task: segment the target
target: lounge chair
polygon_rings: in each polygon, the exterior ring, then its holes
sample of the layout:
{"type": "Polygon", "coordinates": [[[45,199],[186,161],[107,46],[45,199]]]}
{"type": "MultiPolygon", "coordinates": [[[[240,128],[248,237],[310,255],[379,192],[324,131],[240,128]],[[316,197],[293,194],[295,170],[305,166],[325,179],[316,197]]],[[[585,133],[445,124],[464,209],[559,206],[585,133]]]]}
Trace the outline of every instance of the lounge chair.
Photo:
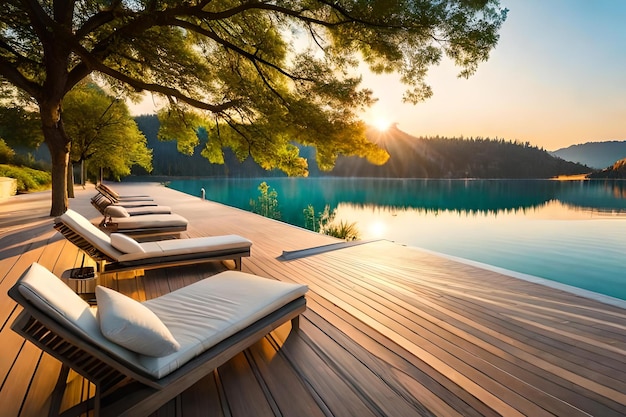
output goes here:
{"type": "Polygon", "coordinates": [[[97,287],[98,308],[92,308],[60,280],[45,268],[35,262],[9,291],[9,296],[24,308],[10,328],[63,363],[58,382],[52,395],[50,415],[58,415],[69,370],[73,370],[93,383],[96,389],[93,397],[63,412],[63,416],[77,416],[86,412],[85,408],[93,409],[94,416],[148,416],[218,367],[287,321],[292,320],[292,331],[298,331],[299,315],[306,310],[306,286],[267,279],[237,271],[227,271],[154,299],[141,303],[109,289],[97,287]]]}
{"type": "Polygon", "coordinates": [[[184,232],[187,228],[188,222],[184,217],[174,213],[164,214],[147,214],[135,216],[130,216],[124,208],[119,208],[114,210],[110,210],[103,218],[99,225],[104,230],[110,232],[114,232],[137,236],[169,234],[184,232]]]}
{"type": "Polygon", "coordinates": [[[121,195],[108,186],[102,183],[96,185],[96,190],[102,194],[107,196],[113,200],[117,202],[127,200],[152,200],[152,197],[148,195],[121,195]]]}
{"type": "Polygon", "coordinates": [[[113,233],[109,236],[83,216],[69,208],[66,213],[56,218],[54,227],[66,238],[98,262],[101,272],[112,272],[125,270],[152,269],[222,260],[234,260],[236,269],[241,270],[241,257],[250,256],[250,249],[252,242],[238,235],[228,235],[169,240],[139,243],[129,236],[118,233],[113,233]]]}
{"type": "Polygon", "coordinates": [[[104,210],[103,215],[109,217],[128,217],[141,215],[154,214],[172,214],[170,206],[147,206],[129,207],[125,207],[122,205],[108,205],[104,210]]]}
{"type": "Polygon", "coordinates": [[[113,205],[118,205],[127,208],[144,207],[153,206],[155,207],[159,205],[155,201],[146,199],[140,200],[131,200],[115,201],[103,194],[99,193],[91,198],[91,204],[103,214],[106,207],[113,205]]]}

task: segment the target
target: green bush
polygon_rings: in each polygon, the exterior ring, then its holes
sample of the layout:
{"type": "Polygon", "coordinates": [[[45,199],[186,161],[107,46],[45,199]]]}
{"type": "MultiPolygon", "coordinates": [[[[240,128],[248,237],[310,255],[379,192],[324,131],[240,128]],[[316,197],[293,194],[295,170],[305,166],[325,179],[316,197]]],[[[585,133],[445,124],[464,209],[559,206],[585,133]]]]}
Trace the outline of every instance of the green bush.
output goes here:
{"type": "MultiPolygon", "coordinates": [[[[52,163],[40,160],[35,160],[32,154],[33,153],[21,154],[17,152],[9,163],[12,165],[22,167],[29,167],[37,170],[44,171],[51,171],[51,164],[52,163]]],[[[0,164],[3,163],[1,160],[0,164]]]]}
{"type": "Polygon", "coordinates": [[[14,178],[17,180],[17,189],[18,193],[22,192],[22,193],[42,190],[50,188],[51,182],[51,174],[48,172],[38,170],[26,167],[18,167],[10,165],[0,165],[0,176],[14,178]]]}
{"type": "Polygon", "coordinates": [[[355,222],[349,223],[344,221],[340,221],[339,224],[332,223],[327,225],[322,231],[322,233],[331,236],[342,239],[348,241],[354,241],[360,239],[359,231],[355,222]]]}
{"type": "Polygon", "coordinates": [[[338,224],[335,221],[336,213],[336,209],[331,210],[330,205],[326,205],[323,212],[321,212],[316,215],[313,205],[309,205],[302,211],[305,218],[305,228],[314,231],[348,241],[360,240],[360,235],[356,222],[350,223],[341,220],[338,224]]]}
{"type": "Polygon", "coordinates": [[[0,139],[0,163],[8,163],[12,161],[15,155],[15,153],[13,149],[7,145],[5,141],[2,139],[0,139]]]}
{"type": "Polygon", "coordinates": [[[258,187],[260,194],[256,201],[254,200],[250,200],[250,204],[254,213],[262,215],[262,216],[278,220],[280,219],[280,215],[278,199],[278,194],[276,190],[272,190],[270,186],[266,182],[262,182],[258,187]]]}

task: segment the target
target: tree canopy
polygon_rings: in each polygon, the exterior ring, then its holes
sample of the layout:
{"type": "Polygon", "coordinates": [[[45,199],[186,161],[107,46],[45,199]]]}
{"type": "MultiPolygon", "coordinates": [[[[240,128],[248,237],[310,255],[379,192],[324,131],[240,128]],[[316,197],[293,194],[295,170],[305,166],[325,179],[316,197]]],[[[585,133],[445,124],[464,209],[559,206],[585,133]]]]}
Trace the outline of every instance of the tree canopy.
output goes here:
{"type": "Polygon", "coordinates": [[[130,174],[130,170],[133,165],[138,165],[150,172],[152,168],[151,162],[152,156],[151,152],[147,147],[147,141],[130,114],[125,102],[107,94],[95,84],[87,82],[82,82],[65,96],[63,114],[66,132],[72,143],[70,158],[72,164],[88,162],[86,172],[94,179],[103,168],[114,179],[130,174]]]}
{"type": "Polygon", "coordinates": [[[361,88],[356,66],[361,60],[376,72],[396,72],[407,86],[405,101],[416,102],[433,94],[425,82],[426,71],[446,54],[460,67],[460,76],[470,76],[498,42],[498,30],[507,16],[497,0],[40,0],[4,0],[0,5],[0,83],[16,88],[39,108],[44,139],[51,152],[53,168],[52,216],[67,209],[65,182],[71,142],[63,126],[63,98],[75,85],[92,73],[112,90],[132,95],[148,91],[165,98],[168,105],[161,113],[164,128],[161,137],[178,140],[180,150],[192,149],[197,140],[195,131],[203,126],[210,136],[203,154],[212,161],[220,161],[222,148],[229,147],[241,158],[250,155],[265,168],[277,167],[293,174],[306,174],[306,164],[291,143],[316,146],[318,164],[328,170],[339,155],[359,155],[382,164],[388,155],[366,139],[359,111],[373,103],[372,91],[361,88]]]}
{"type": "Polygon", "coordinates": [[[7,144],[17,149],[24,150],[34,150],[42,143],[43,139],[39,115],[31,110],[11,103],[7,103],[7,107],[0,105],[0,136],[6,140],[7,144]]]}

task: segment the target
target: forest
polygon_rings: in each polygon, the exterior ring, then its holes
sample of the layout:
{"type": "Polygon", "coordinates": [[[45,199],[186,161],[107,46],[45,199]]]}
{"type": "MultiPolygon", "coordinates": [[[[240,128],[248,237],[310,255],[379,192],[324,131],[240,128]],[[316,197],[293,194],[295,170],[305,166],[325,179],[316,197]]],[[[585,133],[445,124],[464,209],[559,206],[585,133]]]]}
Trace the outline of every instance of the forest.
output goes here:
{"type": "MultiPolygon", "coordinates": [[[[301,155],[308,160],[310,176],[417,178],[504,178],[512,179],[531,178],[549,178],[561,175],[571,175],[593,172],[592,168],[555,157],[544,150],[525,143],[486,138],[470,138],[414,137],[393,126],[383,133],[373,128],[368,130],[368,138],[387,151],[391,157],[385,164],[378,166],[369,163],[366,159],[357,157],[339,157],[334,168],[327,172],[321,171],[315,162],[315,148],[299,146],[301,155]]],[[[146,115],[134,118],[147,140],[148,147],[153,151],[152,176],[205,177],[268,177],[286,175],[277,170],[266,171],[249,158],[241,163],[229,149],[224,150],[224,165],[212,164],[200,154],[207,141],[206,134],[199,133],[200,142],[191,156],[178,153],[176,141],[160,141],[157,137],[159,122],[156,116],[146,115]]],[[[147,171],[136,167],[133,171],[133,175],[146,175],[147,171]]]]}

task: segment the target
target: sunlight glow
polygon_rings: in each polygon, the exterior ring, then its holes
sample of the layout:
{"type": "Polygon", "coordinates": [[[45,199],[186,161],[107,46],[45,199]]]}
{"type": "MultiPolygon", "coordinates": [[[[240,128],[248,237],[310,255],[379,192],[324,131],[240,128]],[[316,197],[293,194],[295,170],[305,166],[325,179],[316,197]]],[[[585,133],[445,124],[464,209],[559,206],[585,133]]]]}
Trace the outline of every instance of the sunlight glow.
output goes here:
{"type": "Polygon", "coordinates": [[[392,123],[390,120],[384,117],[377,117],[373,122],[373,124],[376,128],[378,130],[381,132],[385,132],[386,131],[391,127],[392,123]]]}
{"type": "Polygon", "coordinates": [[[368,228],[368,236],[376,238],[380,238],[384,236],[386,231],[387,231],[387,226],[384,222],[380,221],[376,221],[378,222],[371,223],[368,228]]]}

